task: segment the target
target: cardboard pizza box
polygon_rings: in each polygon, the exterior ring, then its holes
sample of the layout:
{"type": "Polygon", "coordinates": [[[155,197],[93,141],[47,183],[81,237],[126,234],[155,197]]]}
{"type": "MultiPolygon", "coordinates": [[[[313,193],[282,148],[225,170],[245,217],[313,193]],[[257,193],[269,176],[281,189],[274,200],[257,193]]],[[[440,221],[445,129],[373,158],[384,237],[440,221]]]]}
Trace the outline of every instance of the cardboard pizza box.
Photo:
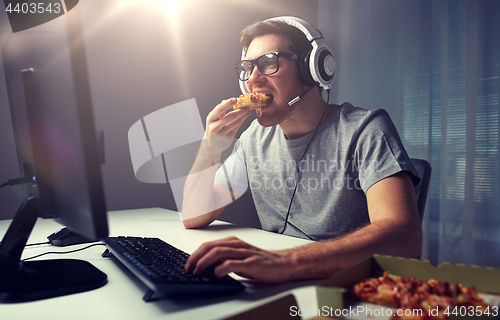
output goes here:
{"type": "MultiPolygon", "coordinates": [[[[457,309],[455,315],[450,313],[450,319],[479,319],[484,318],[491,319],[500,318],[500,268],[482,267],[469,265],[445,263],[437,268],[427,260],[409,259],[378,255],[372,257],[349,269],[342,271],[327,279],[316,287],[317,292],[318,306],[322,316],[335,317],[347,319],[390,319],[390,314],[387,307],[366,303],[353,302],[345,298],[346,288],[367,278],[381,276],[385,270],[391,274],[403,277],[412,277],[425,281],[432,279],[441,280],[451,283],[459,283],[468,287],[475,287],[484,299],[491,307],[489,317],[470,311],[457,309]]],[[[393,313],[398,309],[392,309],[393,313]]]]}
{"type": "Polygon", "coordinates": [[[290,313],[290,308],[293,306],[297,306],[297,302],[295,298],[292,294],[288,294],[274,300],[249,310],[247,310],[229,317],[224,318],[224,320],[253,320],[257,319],[262,320],[287,319],[300,320],[302,317],[293,317],[290,313]]]}

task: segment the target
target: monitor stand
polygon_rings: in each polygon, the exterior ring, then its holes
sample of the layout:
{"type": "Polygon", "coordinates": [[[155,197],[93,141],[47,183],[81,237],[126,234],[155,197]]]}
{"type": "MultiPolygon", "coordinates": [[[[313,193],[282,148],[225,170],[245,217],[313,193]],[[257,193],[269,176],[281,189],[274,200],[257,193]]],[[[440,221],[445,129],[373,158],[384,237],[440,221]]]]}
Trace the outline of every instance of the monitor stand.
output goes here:
{"type": "Polygon", "coordinates": [[[0,303],[24,302],[49,298],[96,289],[107,283],[107,275],[86,261],[69,259],[21,261],[21,255],[31,232],[38,217],[35,198],[32,196],[25,199],[15,216],[0,245],[0,303]]]}

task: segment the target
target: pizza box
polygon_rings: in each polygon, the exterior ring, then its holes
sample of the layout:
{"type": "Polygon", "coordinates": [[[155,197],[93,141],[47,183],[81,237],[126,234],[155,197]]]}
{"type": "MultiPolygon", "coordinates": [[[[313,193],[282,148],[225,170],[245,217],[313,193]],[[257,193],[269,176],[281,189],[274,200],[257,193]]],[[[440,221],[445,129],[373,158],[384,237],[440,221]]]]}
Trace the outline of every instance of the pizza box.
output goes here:
{"type": "Polygon", "coordinates": [[[261,305],[256,307],[228,317],[225,317],[224,320],[253,320],[257,319],[262,320],[286,319],[295,320],[300,320],[302,317],[294,317],[290,312],[290,308],[293,306],[297,306],[297,302],[295,298],[292,294],[287,294],[287,295],[279,297],[274,300],[265,303],[261,305]]]}
{"type": "MultiPolygon", "coordinates": [[[[318,303],[318,310],[320,315],[333,318],[356,319],[390,319],[390,313],[386,307],[368,303],[350,301],[344,298],[345,288],[371,277],[380,277],[386,270],[394,275],[402,277],[412,277],[425,281],[431,279],[442,280],[450,283],[459,283],[468,287],[475,287],[486,303],[490,305],[490,317],[465,312],[457,309],[455,315],[450,314],[450,319],[479,319],[483,317],[489,319],[500,318],[500,268],[482,267],[471,265],[443,263],[440,267],[435,267],[428,260],[409,259],[397,257],[376,255],[350,268],[338,273],[322,282],[316,287],[318,303]]],[[[398,311],[394,308],[390,312],[398,311]]]]}

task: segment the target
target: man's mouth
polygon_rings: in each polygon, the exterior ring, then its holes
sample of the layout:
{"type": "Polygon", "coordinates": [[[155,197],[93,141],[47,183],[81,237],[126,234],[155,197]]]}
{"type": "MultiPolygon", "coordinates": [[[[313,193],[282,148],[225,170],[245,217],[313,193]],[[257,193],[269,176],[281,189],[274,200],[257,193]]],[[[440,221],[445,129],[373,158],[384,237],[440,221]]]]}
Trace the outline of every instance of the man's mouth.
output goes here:
{"type": "Polygon", "coordinates": [[[273,101],[274,100],[274,96],[272,94],[268,93],[263,93],[269,98],[266,101],[266,103],[262,105],[259,109],[258,115],[262,115],[262,111],[263,113],[270,105],[273,101]]]}
{"type": "Polygon", "coordinates": [[[268,90],[257,90],[259,89],[252,91],[252,93],[257,94],[259,94],[262,97],[258,108],[256,110],[257,116],[261,116],[263,111],[267,109],[274,100],[274,97],[272,93],[266,92],[268,90]],[[264,96],[267,98],[263,98],[262,96],[264,96]]]}
{"type": "Polygon", "coordinates": [[[268,97],[270,98],[267,100],[265,105],[262,106],[265,107],[272,103],[272,102],[274,98],[274,96],[272,94],[268,93],[263,93],[268,97]]]}

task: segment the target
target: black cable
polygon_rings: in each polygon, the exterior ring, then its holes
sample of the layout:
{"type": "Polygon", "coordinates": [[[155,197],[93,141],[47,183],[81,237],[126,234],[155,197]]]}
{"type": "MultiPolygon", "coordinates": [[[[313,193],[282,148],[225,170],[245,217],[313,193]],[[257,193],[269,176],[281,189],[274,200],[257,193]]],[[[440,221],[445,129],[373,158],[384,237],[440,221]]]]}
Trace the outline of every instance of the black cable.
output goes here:
{"type": "Polygon", "coordinates": [[[36,243],[26,244],[25,247],[32,246],[41,245],[50,244],[50,241],[46,241],[48,242],[36,243]]]}
{"type": "MultiPolygon", "coordinates": [[[[45,242],[37,243],[26,244],[25,247],[32,246],[40,245],[51,244],[50,241],[45,242]]],[[[1,244],[3,242],[0,242],[0,246],[1,244]]]]}
{"type": "Polygon", "coordinates": [[[94,243],[96,244],[92,244],[86,247],[74,250],[62,252],[47,252],[24,259],[20,260],[23,262],[39,257],[49,254],[67,254],[85,250],[91,247],[101,245],[105,246],[104,245],[103,243],[94,243]]]}
{"type": "Polygon", "coordinates": [[[22,177],[8,180],[8,181],[2,184],[0,184],[0,188],[2,188],[6,186],[11,186],[23,184],[31,183],[35,182],[35,177],[27,176],[26,177],[22,177]]]}
{"type": "MultiPolygon", "coordinates": [[[[322,120],[324,116],[329,105],[330,89],[328,89],[327,92],[328,97],[326,101],[328,103],[327,104],[320,119],[312,137],[306,147],[302,156],[297,165],[297,169],[295,182],[295,186],[289,205],[286,216],[285,217],[285,223],[283,228],[280,234],[284,234],[284,232],[289,222],[288,221],[289,216],[294,197],[296,193],[298,186],[298,182],[300,178],[300,161],[302,161],[309,147],[316,135],[322,120]]],[[[311,240],[315,240],[306,233],[301,230],[295,226],[294,227],[298,229],[311,240]]]]}

